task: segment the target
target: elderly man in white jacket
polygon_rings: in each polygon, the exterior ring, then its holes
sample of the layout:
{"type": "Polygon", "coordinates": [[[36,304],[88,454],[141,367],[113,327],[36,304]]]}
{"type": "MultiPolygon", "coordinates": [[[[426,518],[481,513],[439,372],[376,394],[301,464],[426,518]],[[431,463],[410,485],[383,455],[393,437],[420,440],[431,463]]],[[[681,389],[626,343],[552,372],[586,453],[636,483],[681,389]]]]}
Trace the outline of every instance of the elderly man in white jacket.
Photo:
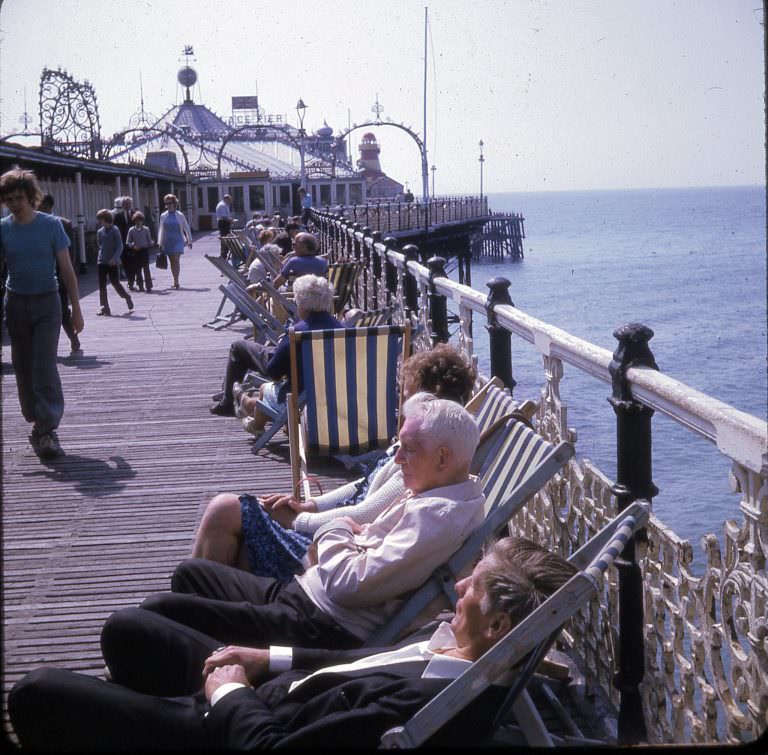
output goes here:
{"type": "MultiPolygon", "coordinates": [[[[360,646],[395,611],[404,595],[422,584],[435,568],[446,561],[482,521],[484,498],[479,481],[469,474],[469,466],[478,442],[478,429],[473,418],[457,403],[417,394],[406,402],[396,462],[401,466],[406,492],[394,500],[372,523],[363,526],[342,517],[319,529],[315,536],[316,563],[288,583],[260,577],[210,561],[195,558],[181,563],[172,577],[172,592],[151,596],[138,608],[123,609],[110,616],[102,633],[102,649],[113,680],[136,690],[150,694],[181,695],[199,687],[201,653],[209,651],[211,638],[221,645],[234,644],[261,647],[282,644],[308,647],[347,648],[360,646]]],[[[273,653],[276,672],[280,670],[280,653],[273,653]]]]}

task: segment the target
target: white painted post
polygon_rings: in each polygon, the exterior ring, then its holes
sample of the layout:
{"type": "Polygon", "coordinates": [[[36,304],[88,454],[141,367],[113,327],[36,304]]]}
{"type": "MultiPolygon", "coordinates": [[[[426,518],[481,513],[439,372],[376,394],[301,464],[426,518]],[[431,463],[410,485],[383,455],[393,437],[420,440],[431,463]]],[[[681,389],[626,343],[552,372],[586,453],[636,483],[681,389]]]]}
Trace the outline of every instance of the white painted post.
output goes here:
{"type": "Polygon", "coordinates": [[[85,244],[85,217],[84,198],[82,182],[82,173],[79,171],[75,173],[77,201],[76,209],[77,237],[78,253],[80,272],[84,271],[86,261],[85,244]]]}

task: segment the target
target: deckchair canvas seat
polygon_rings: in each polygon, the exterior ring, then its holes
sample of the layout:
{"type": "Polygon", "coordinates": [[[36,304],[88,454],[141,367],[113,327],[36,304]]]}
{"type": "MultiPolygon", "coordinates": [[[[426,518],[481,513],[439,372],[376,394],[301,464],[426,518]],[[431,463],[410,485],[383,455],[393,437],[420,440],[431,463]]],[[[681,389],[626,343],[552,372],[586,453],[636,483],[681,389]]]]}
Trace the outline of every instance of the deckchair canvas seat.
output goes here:
{"type": "Polygon", "coordinates": [[[398,383],[398,365],[408,353],[410,328],[406,325],[368,328],[347,328],[307,331],[289,329],[291,373],[291,391],[288,396],[289,434],[295,490],[309,457],[342,454],[357,455],[373,449],[386,448],[397,433],[400,398],[398,383]],[[304,409],[299,426],[299,372],[302,376],[304,409]]]}

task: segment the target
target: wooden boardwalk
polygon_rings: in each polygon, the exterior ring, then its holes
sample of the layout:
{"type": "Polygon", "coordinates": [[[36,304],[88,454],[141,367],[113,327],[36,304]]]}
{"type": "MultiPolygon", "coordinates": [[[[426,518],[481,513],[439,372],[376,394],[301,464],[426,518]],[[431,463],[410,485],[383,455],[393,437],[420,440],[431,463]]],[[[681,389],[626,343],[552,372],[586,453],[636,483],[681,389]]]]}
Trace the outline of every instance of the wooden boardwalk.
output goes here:
{"type": "MultiPolygon", "coordinates": [[[[137,604],[151,592],[168,589],[170,573],[178,562],[189,555],[193,536],[207,501],[218,492],[289,490],[290,476],[285,438],[254,456],[238,419],[215,417],[207,411],[212,395],[220,386],[230,342],[251,329],[243,323],[216,331],[201,326],[212,319],[222,297],[217,287],[223,280],[202,254],[218,254],[218,236],[212,232],[197,237],[193,249],[182,257],[181,290],[172,290],[170,272],[152,268],[156,288],[152,294],[134,293],[135,311],[129,316],[123,303],[110,288],[111,317],[95,317],[98,306],[95,266],[78,278],[85,321],[82,356],[70,359],[68,338],[62,333],[58,357],[67,408],[58,433],[66,456],[51,462],[40,462],[28,444],[29,426],[20,415],[6,332],[3,336],[2,373],[3,488],[2,492],[3,720],[6,727],[5,701],[9,687],[27,671],[48,664],[100,676],[103,669],[98,637],[103,621],[114,609],[137,604]]],[[[315,467],[325,490],[347,478],[341,465],[315,467]]]]}

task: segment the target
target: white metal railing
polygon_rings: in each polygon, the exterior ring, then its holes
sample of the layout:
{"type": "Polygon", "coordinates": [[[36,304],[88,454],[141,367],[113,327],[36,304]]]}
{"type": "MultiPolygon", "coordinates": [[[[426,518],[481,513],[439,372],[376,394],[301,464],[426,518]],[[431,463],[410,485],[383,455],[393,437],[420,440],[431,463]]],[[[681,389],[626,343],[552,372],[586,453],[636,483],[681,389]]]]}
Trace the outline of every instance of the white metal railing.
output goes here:
{"type": "MultiPolygon", "coordinates": [[[[634,399],[670,418],[683,427],[713,443],[731,462],[731,489],[740,495],[740,521],[724,521],[721,536],[710,534],[701,539],[705,563],[695,563],[693,546],[652,515],[647,530],[647,542],[638,545],[637,558],[643,571],[644,603],[645,678],[641,687],[648,738],[652,743],[739,742],[755,740],[768,726],[768,435],[765,421],[741,411],[656,370],[630,367],[625,374],[634,399]]],[[[431,346],[427,295],[431,287],[446,298],[459,317],[459,345],[473,358],[472,319],[475,314],[487,319],[487,295],[443,277],[430,281],[429,269],[338,219],[326,215],[322,229],[323,243],[332,257],[358,258],[365,267],[358,293],[361,306],[392,304],[396,323],[410,315],[422,328],[413,341],[417,350],[431,346]],[[418,292],[418,317],[408,310],[405,293],[407,276],[412,276],[418,292]],[[388,266],[390,279],[396,274],[394,290],[386,289],[388,266]]],[[[589,461],[576,456],[560,478],[548,485],[514,520],[512,528],[569,555],[617,513],[613,482],[589,461]]],[[[551,440],[577,440],[567,425],[567,406],[559,396],[564,362],[602,382],[611,383],[612,353],[506,304],[493,308],[497,323],[532,346],[542,359],[543,375],[537,430],[551,440]]],[[[580,616],[565,635],[585,667],[588,689],[599,687],[616,704],[619,696],[612,682],[617,669],[618,607],[616,575],[609,572],[601,600],[580,616]]]]}

